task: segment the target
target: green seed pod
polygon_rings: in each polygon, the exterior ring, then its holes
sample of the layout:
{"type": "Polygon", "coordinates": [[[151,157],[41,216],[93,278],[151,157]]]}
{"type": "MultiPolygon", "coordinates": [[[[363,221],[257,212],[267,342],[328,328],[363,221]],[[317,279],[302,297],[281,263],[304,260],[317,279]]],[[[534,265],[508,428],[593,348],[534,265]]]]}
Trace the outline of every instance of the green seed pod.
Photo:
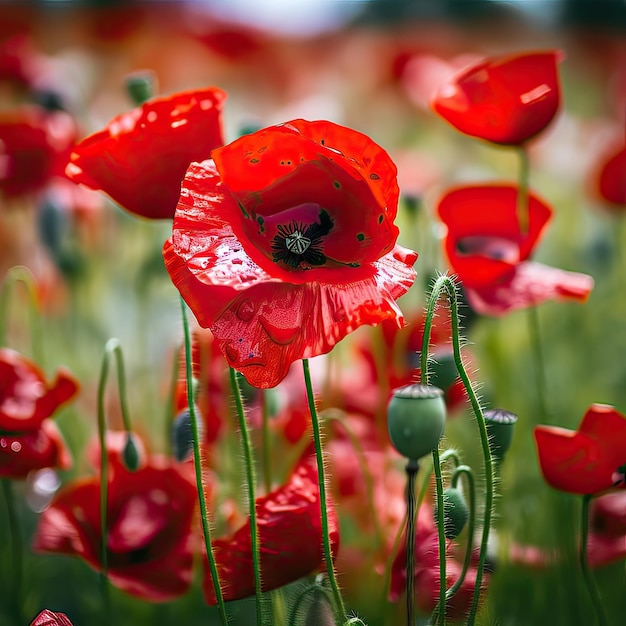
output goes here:
{"type": "Polygon", "coordinates": [[[503,409],[491,409],[484,412],[484,416],[489,437],[489,443],[492,455],[494,459],[501,461],[511,445],[513,434],[514,425],[518,419],[517,415],[503,409]]]}
{"type": "Polygon", "coordinates": [[[436,387],[428,385],[413,384],[401,388],[395,391],[388,405],[388,429],[391,441],[395,449],[407,458],[416,460],[431,452],[438,444],[445,428],[446,409],[442,390],[436,387]]]}
{"type": "Polygon", "coordinates": [[[434,355],[433,361],[429,365],[430,383],[435,386],[441,388],[445,393],[453,385],[459,375],[452,350],[449,352],[443,352],[434,355]]]}
{"type": "MultiPolygon", "coordinates": [[[[443,494],[444,512],[444,533],[447,539],[455,539],[461,533],[469,518],[469,509],[465,499],[462,493],[459,489],[452,487],[445,489],[443,494]]],[[[435,521],[438,524],[438,509],[436,501],[433,513],[435,521]]]]}

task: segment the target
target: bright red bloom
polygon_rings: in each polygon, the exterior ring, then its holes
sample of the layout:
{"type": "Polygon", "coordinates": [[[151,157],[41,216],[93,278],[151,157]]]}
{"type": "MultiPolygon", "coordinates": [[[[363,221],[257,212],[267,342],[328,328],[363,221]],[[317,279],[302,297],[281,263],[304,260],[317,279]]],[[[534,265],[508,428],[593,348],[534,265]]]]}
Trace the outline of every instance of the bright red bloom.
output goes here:
{"type": "Polygon", "coordinates": [[[534,430],[540,466],[546,482],[556,489],[577,494],[596,494],[618,486],[624,487],[624,474],[626,470],[626,417],[611,406],[602,404],[594,404],[587,410],[577,431],[551,426],[538,426],[534,430]]]}
{"type": "Polygon", "coordinates": [[[33,363],[17,352],[6,348],[0,348],[0,476],[15,478],[24,478],[30,471],[47,467],[57,467],[66,468],[70,465],[69,453],[55,424],[49,419],[59,407],[74,397],[78,391],[78,383],[66,369],[60,368],[52,384],[47,383],[41,370],[33,363]]]}
{"type": "Polygon", "coordinates": [[[76,124],[71,116],[63,111],[48,111],[36,106],[25,106],[16,110],[0,113],[0,193],[8,197],[12,197],[42,189],[53,176],[64,176],[64,169],[75,141],[77,132],[76,124]]]}
{"type": "Polygon", "coordinates": [[[597,180],[597,191],[600,198],[609,204],[609,208],[615,211],[622,211],[626,210],[626,147],[622,147],[617,150],[610,153],[605,159],[601,166],[597,180]]]}
{"type": "MultiPolygon", "coordinates": [[[[261,556],[261,578],[263,591],[268,591],[285,585],[319,570],[323,565],[320,505],[316,459],[313,455],[306,454],[296,466],[287,483],[267,495],[256,500],[256,506],[261,556]]],[[[249,521],[232,535],[212,541],[225,602],[255,595],[255,589],[249,521]]],[[[329,531],[332,554],[336,555],[339,545],[339,526],[333,507],[329,506],[329,531]]],[[[203,586],[206,600],[211,606],[216,603],[212,579],[206,562],[203,586]]]]}
{"type": "Polygon", "coordinates": [[[593,286],[592,278],[584,274],[569,272],[528,261],[553,212],[548,205],[532,192],[528,197],[528,228],[526,233],[520,229],[517,212],[517,187],[511,185],[461,186],[448,192],[439,202],[438,215],[447,227],[445,248],[452,271],[457,274],[466,290],[468,301],[477,312],[486,315],[498,315],[513,310],[537,305],[548,299],[571,299],[585,302],[593,286]]]}
{"type": "Polygon", "coordinates": [[[57,613],[47,609],[40,612],[32,622],[30,626],[72,626],[71,622],[64,613],[57,613]]]}
{"type": "MultiPolygon", "coordinates": [[[[121,463],[113,463],[109,484],[108,521],[108,574],[112,584],[132,595],[154,602],[167,601],[187,592],[192,580],[192,523],[197,498],[195,486],[179,469],[163,459],[153,458],[150,463],[135,472],[128,471],[121,463]]],[[[34,551],[55,553],[82,557],[95,570],[100,571],[100,479],[94,477],[79,481],[67,486],[58,493],[40,518],[33,544],[34,551]]]]}
{"type": "Polygon", "coordinates": [[[140,216],[156,219],[172,218],[178,201],[181,182],[190,163],[208,158],[213,149],[223,144],[221,125],[221,107],[226,94],[215,87],[202,90],[185,92],[147,102],[141,106],[114,118],[105,129],[86,138],[74,148],[67,170],[68,177],[91,188],[102,190],[125,209],[140,216]]]}
{"type": "Polygon", "coordinates": [[[396,180],[396,168],[385,151],[361,133],[327,122],[297,120],[249,134],[212,153],[213,159],[189,167],[174,220],[173,237],[164,246],[165,263],[173,281],[202,325],[211,329],[230,365],[241,371],[252,386],[273,387],[281,381],[293,361],[329,352],[338,341],[363,324],[376,324],[387,318],[403,324],[395,299],[407,291],[416,276],[412,266],[418,255],[395,244],[398,233],[395,220],[399,192],[396,180]]]}
{"type": "Polygon", "coordinates": [[[562,53],[557,51],[547,51],[489,58],[467,68],[439,87],[431,103],[434,110],[458,130],[466,134],[499,144],[519,146],[542,131],[554,117],[560,105],[560,91],[557,68],[557,63],[562,59],[562,53]]]}

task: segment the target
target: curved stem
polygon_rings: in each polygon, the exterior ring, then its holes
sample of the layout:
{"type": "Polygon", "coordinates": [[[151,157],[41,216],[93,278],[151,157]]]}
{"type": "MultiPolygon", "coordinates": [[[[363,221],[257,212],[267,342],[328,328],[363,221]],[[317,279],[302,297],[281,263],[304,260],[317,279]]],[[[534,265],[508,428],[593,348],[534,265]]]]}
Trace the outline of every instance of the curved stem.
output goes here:
{"type": "Polygon", "coordinates": [[[439,562],[439,605],[441,609],[439,613],[439,623],[445,626],[446,596],[447,579],[446,570],[446,551],[445,522],[443,492],[443,482],[438,447],[432,449],[433,467],[435,475],[436,495],[438,511],[440,512],[438,516],[438,540],[439,562]]]}
{"type": "Polygon", "coordinates": [[[327,505],[324,462],[319,420],[311,381],[308,359],[302,359],[303,371],[306,389],[308,405],[311,417],[317,464],[319,493],[320,497],[321,523],[324,556],[328,578],[332,589],[337,617],[342,624],[346,618],[346,613],[344,604],[335,574],[332,552],[330,542],[327,505]]]}
{"type": "Polygon", "coordinates": [[[200,438],[198,420],[195,409],[193,390],[192,356],[191,341],[185,303],[181,296],[180,301],[184,335],[187,394],[193,440],[193,448],[195,475],[201,515],[201,519],[204,539],[216,601],[219,609],[222,626],[228,626],[228,619],[222,592],[214,553],[211,540],[211,534],[205,493],[203,484],[202,463],[199,440],[200,438]]]}
{"type": "Polygon", "coordinates": [[[10,602],[14,608],[16,624],[26,623],[26,619],[22,611],[23,555],[23,539],[16,508],[15,496],[13,490],[13,482],[9,479],[1,479],[2,486],[7,512],[9,533],[8,542],[11,546],[11,568],[9,577],[13,587],[10,596],[10,602]]]}
{"type": "Polygon", "coordinates": [[[234,397],[241,439],[241,446],[244,459],[249,507],[250,529],[252,558],[254,571],[257,624],[263,626],[269,624],[266,618],[265,603],[262,590],[260,548],[256,508],[255,485],[255,471],[249,432],[236,371],[231,366],[230,371],[230,384],[234,397]]]}
{"type": "Polygon", "coordinates": [[[7,345],[7,330],[11,299],[16,283],[21,282],[25,287],[27,291],[31,324],[31,337],[32,355],[35,362],[43,365],[43,347],[40,319],[40,309],[37,291],[37,282],[31,271],[26,266],[13,266],[8,272],[2,290],[0,300],[0,346],[7,345]]]}
{"type": "Polygon", "coordinates": [[[430,295],[423,339],[423,348],[421,357],[422,369],[422,381],[427,381],[428,377],[427,362],[427,352],[430,339],[430,332],[435,305],[441,294],[445,292],[448,298],[451,315],[452,339],[455,364],[467,393],[478,427],[483,455],[485,474],[485,495],[483,529],[480,545],[479,560],[477,566],[476,579],[472,601],[468,617],[467,626],[472,626],[475,620],[479,602],[488,544],[494,500],[494,472],[488,434],[483,413],[464,366],[461,355],[460,346],[458,304],[455,283],[446,275],[442,275],[435,281],[430,295]]]}
{"type": "Polygon", "coordinates": [[[608,620],[605,612],[600,594],[589,567],[587,549],[589,526],[589,511],[590,503],[593,497],[592,495],[584,495],[582,503],[581,522],[581,529],[579,555],[581,568],[585,581],[598,621],[598,626],[608,626],[608,620]]]}
{"type": "Polygon", "coordinates": [[[405,468],[407,480],[405,493],[407,514],[405,557],[406,585],[406,604],[407,626],[413,626],[415,622],[415,550],[416,516],[415,486],[419,465],[417,460],[409,459],[405,468]]]}
{"type": "Polygon", "coordinates": [[[529,186],[530,164],[528,152],[525,146],[521,146],[518,151],[520,159],[520,165],[517,201],[517,214],[519,227],[522,234],[528,233],[529,227],[529,186]]]}

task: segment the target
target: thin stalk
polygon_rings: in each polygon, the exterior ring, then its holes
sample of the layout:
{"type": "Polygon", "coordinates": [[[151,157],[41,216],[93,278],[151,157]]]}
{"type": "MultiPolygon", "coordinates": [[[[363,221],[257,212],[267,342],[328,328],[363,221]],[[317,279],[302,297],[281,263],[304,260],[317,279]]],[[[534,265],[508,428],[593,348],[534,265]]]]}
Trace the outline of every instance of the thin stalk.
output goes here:
{"type": "Polygon", "coordinates": [[[539,414],[536,423],[549,423],[549,415],[547,403],[547,390],[545,366],[545,361],[540,333],[540,328],[538,310],[537,306],[532,306],[527,309],[528,330],[531,342],[533,357],[533,368],[535,379],[535,386],[537,395],[538,409],[539,414]]]}
{"type": "MultiPolygon", "coordinates": [[[[384,606],[388,604],[388,595],[390,584],[392,567],[399,549],[404,530],[405,530],[407,522],[406,515],[402,520],[402,521],[396,533],[393,545],[386,563],[383,579],[383,594],[382,605],[384,606]]],[[[419,510],[419,503],[416,509],[419,510]]]]}
{"type": "Polygon", "coordinates": [[[476,579],[471,607],[468,616],[467,626],[472,626],[476,618],[487,552],[494,498],[494,472],[488,434],[483,413],[464,366],[461,355],[457,295],[455,283],[446,274],[435,280],[428,303],[421,358],[422,382],[427,385],[428,377],[428,348],[435,306],[441,294],[445,292],[448,298],[451,317],[453,352],[456,366],[469,398],[479,431],[485,472],[485,496],[483,530],[480,545],[479,560],[477,566],[476,579]]]}
{"type": "Polygon", "coordinates": [[[593,495],[584,495],[582,500],[581,523],[581,528],[579,556],[582,573],[595,611],[598,622],[598,626],[608,626],[609,622],[604,609],[603,602],[589,566],[587,548],[589,529],[589,508],[593,495]]]}
{"type": "Polygon", "coordinates": [[[303,359],[303,370],[308,404],[312,422],[312,427],[316,454],[318,477],[323,547],[327,573],[334,599],[336,614],[341,624],[346,620],[346,612],[343,600],[338,584],[334,568],[333,557],[330,542],[326,492],[325,473],[323,453],[319,420],[312,386],[308,359],[303,359]]]}
{"type": "Polygon", "coordinates": [[[242,452],[244,457],[245,472],[248,494],[250,526],[251,546],[254,573],[257,626],[265,626],[271,623],[266,620],[266,605],[262,591],[260,547],[256,508],[255,485],[256,481],[255,470],[249,431],[236,372],[231,366],[230,371],[230,385],[234,397],[239,426],[242,452]]]}
{"type": "Polygon", "coordinates": [[[436,447],[432,450],[433,466],[435,477],[436,493],[437,505],[439,513],[438,518],[438,540],[439,562],[439,605],[441,609],[438,616],[440,625],[445,626],[446,598],[447,577],[446,572],[446,541],[444,523],[445,525],[443,490],[443,482],[438,447],[436,447]]]}
{"type": "Polygon", "coordinates": [[[192,354],[190,333],[186,310],[186,305],[181,296],[181,310],[184,334],[187,395],[193,439],[193,449],[196,483],[199,501],[204,539],[214,591],[221,618],[222,626],[228,626],[228,619],[222,592],[214,553],[211,540],[211,533],[206,500],[203,483],[202,461],[199,441],[200,435],[193,394],[192,354]]]}
{"type": "Polygon", "coordinates": [[[18,517],[13,484],[10,479],[1,479],[3,493],[6,504],[9,531],[8,542],[11,546],[11,562],[10,579],[12,588],[10,595],[10,602],[14,608],[15,623],[20,624],[28,621],[25,617],[22,610],[23,555],[23,539],[20,525],[18,517]]]}
{"type": "Polygon", "coordinates": [[[518,151],[520,161],[519,180],[517,200],[517,214],[519,227],[522,234],[528,233],[529,229],[529,187],[530,165],[529,157],[527,149],[521,146],[518,151]]]}
{"type": "Polygon", "coordinates": [[[413,626],[415,622],[415,549],[416,515],[415,486],[419,465],[417,460],[409,459],[405,468],[407,478],[405,495],[407,512],[406,516],[407,520],[406,541],[406,561],[405,565],[406,569],[406,606],[407,626],[413,626]]]}

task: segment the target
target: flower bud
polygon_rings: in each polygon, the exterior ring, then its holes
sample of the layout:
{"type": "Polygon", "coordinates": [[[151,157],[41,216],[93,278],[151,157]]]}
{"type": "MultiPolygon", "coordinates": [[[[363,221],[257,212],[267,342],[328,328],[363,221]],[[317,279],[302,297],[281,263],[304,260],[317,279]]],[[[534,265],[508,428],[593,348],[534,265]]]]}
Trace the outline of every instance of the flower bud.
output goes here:
{"type": "MultiPolygon", "coordinates": [[[[458,489],[454,487],[445,488],[443,495],[444,515],[444,533],[447,539],[455,539],[461,533],[469,518],[469,509],[462,492],[458,489]]],[[[435,506],[433,511],[435,522],[438,523],[438,509],[436,501],[435,506]]]]}
{"type": "Polygon", "coordinates": [[[155,89],[156,78],[153,72],[149,70],[132,72],[127,76],[125,81],[126,89],[131,99],[135,105],[140,105],[152,98],[156,90],[155,89]]]}
{"type": "Polygon", "coordinates": [[[442,390],[436,387],[428,385],[413,384],[401,388],[395,391],[388,405],[388,429],[391,441],[395,449],[409,459],[419,459],[433,450],[438,444],[444,430],[445,425],[446,409],[442,390]]]}
{"type": "MultiPolygon", "coordinates": [[[[193,447],[193,433],[189,408],[186,408],[178,413],[174,420],[171,432],[171,444],[174,457],[178,462],[184,462],[189,456],[193,447]]],[[[202,438],[202,421],[199,408],[195,406],[195,413],[200,433],[200,438],[202,438]]]]}
{"type": "Polygon", "coordinates": [[[491,409],[484,412],[484,416],[487,430],[489,437],[489,443],[492,455],[494,459],[501,461],[511,445],[514,425],[518,419],[517,415],[503,409],[491,409]]]}
{"type": "Polygon", "coordinates": [[[434,359],[429,365],[429,378],[430,384],[440,388],[445,392],[454,384],[458,376],[458,370],[454,359],[454,355],[452,351],[443,351],[434,355],[434,359]]]}
{"type": "Polygon", "coordinates": [[[124,464],[129,471],[137,471],[139,468],[139,452],[132,433],[128,433],[125,445],[122,452],[122,457],[124,464]]]}

